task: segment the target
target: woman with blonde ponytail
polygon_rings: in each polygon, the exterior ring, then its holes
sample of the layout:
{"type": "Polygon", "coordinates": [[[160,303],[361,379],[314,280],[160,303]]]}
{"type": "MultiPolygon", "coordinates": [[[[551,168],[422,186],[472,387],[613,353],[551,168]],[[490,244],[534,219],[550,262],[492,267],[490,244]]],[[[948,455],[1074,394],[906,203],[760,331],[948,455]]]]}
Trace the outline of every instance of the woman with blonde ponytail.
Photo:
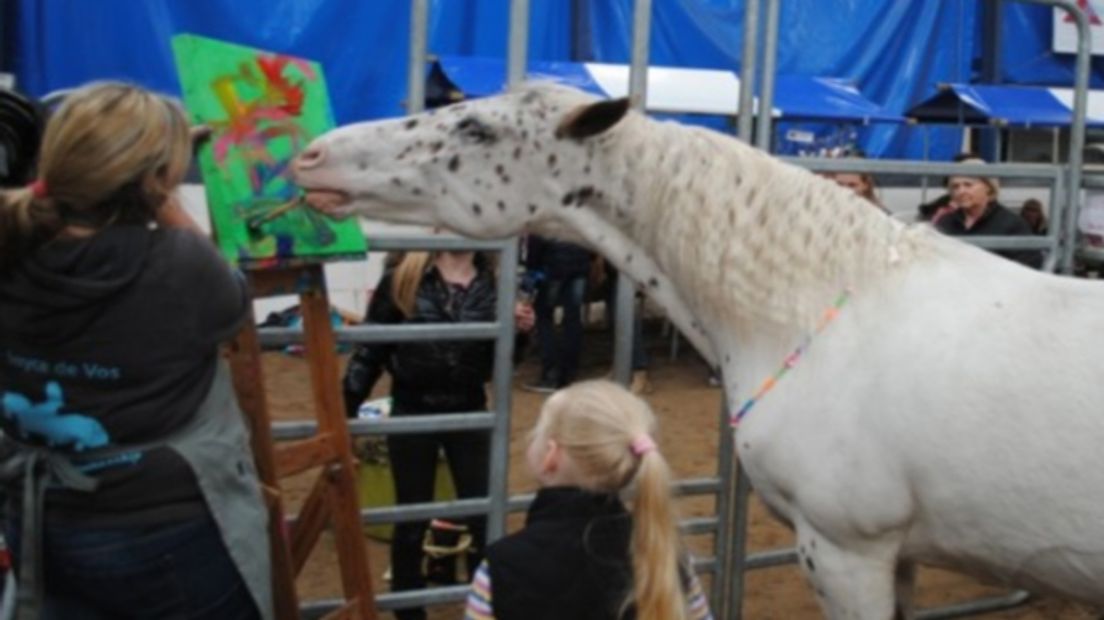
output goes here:
{"type": "Polygon", "coordinates": [[[0,478],[8,497],[5,534],[18,560],[17,618],[123,618],[272,619],[266,517],[245,431],[225,366],[220,361],[219,344],[233,336],[249,313],[250,300],[243,281],[180,206],[175,195],[191,161],[192,133],[182,109],[172,100],[124,83],[94,83],[71,92],[49,120],[42,137],[35,180],[24,187],[0,192],[0,478]]]}
{"type": "Polygon", "coordinates": [[[687,564],[680,546],[670,491],[671,477],[668,465],[654,443],[655,417],[646,403],[623,387],[608,381],[587,381],[571,385],[553,394],[544,404],[525,457],[540,487],[530,508],[525,528],[491,545],[473,583],[465,618],[469,620],[537,620],[567,618],[587,620],[700,620],[712,618],[699,583],[687,564]]]}

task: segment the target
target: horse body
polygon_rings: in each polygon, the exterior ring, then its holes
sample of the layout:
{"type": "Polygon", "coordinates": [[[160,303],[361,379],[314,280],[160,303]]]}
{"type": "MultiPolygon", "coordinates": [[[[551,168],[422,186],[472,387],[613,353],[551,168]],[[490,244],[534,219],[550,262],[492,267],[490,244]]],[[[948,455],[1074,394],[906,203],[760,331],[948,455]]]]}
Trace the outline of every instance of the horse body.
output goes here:
{"type": "Polygon", "coordinates": [[[581,240],[602,253],[654,297],[705,357],[723,371],[727,407],[734,412],[812,331],[842,292],[850,298],[777,386],[752,408],[735,433],[741,462],[764,502],[796,529],[802,566],[829,617],[885,619],[908,608],[913,563],[933,564],[1104,604],[1104,504],[1094,499],[1104,485],[1098,442],[1104,437],[1104,385],[1096,379],[1096,336],[1104,326],[1104,287],[1040,274],[922,228],[897,223],[835,185],[719,134],[626,114],[624,102],[598,102],[570,89],[540,86],[401,120],[347,126],[320,138],[298,161],[297,177],[319,207],[389,220],[443,226],[474,237],[504,237],[526,230],[581,240]]]}

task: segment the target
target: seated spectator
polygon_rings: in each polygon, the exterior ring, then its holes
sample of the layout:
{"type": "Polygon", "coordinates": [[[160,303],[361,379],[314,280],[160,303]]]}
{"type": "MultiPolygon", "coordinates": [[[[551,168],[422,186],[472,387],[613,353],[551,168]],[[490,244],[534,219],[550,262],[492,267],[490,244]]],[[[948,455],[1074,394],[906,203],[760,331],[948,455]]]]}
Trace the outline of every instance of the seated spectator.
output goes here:
{"type": "MultiPolygon", "coordinates": [[[[1031,235],[1032,231],[1024,220],[998,202],[999,182],[995,177],[976,177],[956,175],[948,178],[948,185],[952,209],[934,221],[936,228],[945,234],[957,236],[994,236],[1031,235]]],[[[1042,253],[1037,250],[996,250],[994,253],[1034,268],[1042,266],[1042,253]]],[[[981,159],[965,159],[962,163],[985,164],[981,159]]]]}
{"type": "Polygon", "coordinates": [[[1020,215],[1028,224],[1033,233],[1037,235],[1046,235],[1048,231],[1048,224],[1046,216],[1044,212],[1042,203],[1036,199],[1028,199],[1022,205],[1020,211],[1020,215]]]}

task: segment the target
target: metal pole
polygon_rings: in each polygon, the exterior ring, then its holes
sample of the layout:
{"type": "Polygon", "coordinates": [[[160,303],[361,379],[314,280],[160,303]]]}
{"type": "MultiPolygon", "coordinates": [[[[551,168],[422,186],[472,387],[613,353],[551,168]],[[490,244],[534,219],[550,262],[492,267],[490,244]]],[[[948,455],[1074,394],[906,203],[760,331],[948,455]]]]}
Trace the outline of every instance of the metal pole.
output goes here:
{"type": "Polygon", "coordinates": [[[493,401],[494,425],[491,440],[489,495],[491,499],[487,525],[488,542],[504,535],[509,494],[508,485],[512,383],[515,324],[513,312],[516,298],[518,249],[517,239],[512,238],[503,242],[504,246],[499,255],[496,316],[499,324],[499,333],[495,342],[495,361],[493,375],[494,403],[493,401]]]}
{"type": "Polygon", "coordinates": [[[1075,18],[1078,31],[1078,41],[1075,80],[1073,119],[1071,130],[1068,163],[1069,179],[1066,185],[1067,199],[1064,227],[1065,235],[1063,253],[1060,270],[1068,274],[1072,272],[1077,232],[1077,217],[1082,190],[1081,185],[1083,154],[1085,143],[1085,116],[1087,108],[1087,95],[1089,79],[1089,62],[1092,43],[1088,21],[1082,10],[1071,0],[1040,0],[1045,3],[1059,6],[1075,18]]]}
{"type": "Polygon", "coordinates": [[[754,101],[759,12],[759,0],[745,0],[743,47],[741,58],[740,89],[740,98],[738,116],[738,138],[751,145],[753,136],[754,101]]]}
{"type": "Polygon", "coordinates": [[[770,151],[772,134],[771,129],[775,78],[777,59],[779,17],[781,0],[767,0],[767,11],[765,29],[764,55],[762,77],[762,86],[760,90],[759,105],[755,141],[756,146],[765,151],[770,151]]]}
{"type": "Polygon", "coordinates": [[[525,77],[526,71],[529,30],[529,11],[530,5],[529,0],[511,0],[510,11],[510,28],[507,67],[507,86],[511,89],[523,81],[525,77]]]}
{"type": "MultiPolygon", "coordinates": [[[[628,278],[618,276],[615,294],[615,310],[613,379],[623,384],[628,384],[631,374],[632,347],[636,344],[643,347],[643,343],[633,343],[635,312],[634,304],[635,298],[634,285],[628,278]]],[[[644,111],[646,107],[647,93],[647,77],[650,47],[650,30],[652,7],[652,0],[635,0],[634,7],[631,59],[629,78],[629,94],[632,105],[637,111],[644,111]]]]}
{"type": "Polygon", "coordinates": [[[408,92],[406,104],[406,112],[411,115],[424,110],[427,49],[428,0],[411,0],[410,44],[409,51],[408,82],[408,92]]]}

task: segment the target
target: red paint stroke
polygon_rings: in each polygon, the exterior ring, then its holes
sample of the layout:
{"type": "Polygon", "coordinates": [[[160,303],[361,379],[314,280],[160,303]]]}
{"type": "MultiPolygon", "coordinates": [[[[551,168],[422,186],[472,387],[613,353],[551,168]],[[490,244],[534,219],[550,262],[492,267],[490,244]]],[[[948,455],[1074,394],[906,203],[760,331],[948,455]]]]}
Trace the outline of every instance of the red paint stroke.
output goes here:
{"type": "Polygon", "coordinates": [[[286,137],[292,141],[292,153],[297,152],[306,135],[299,123],[305,98],[304,82],[291,79],[284,73],[289,66],[297,68],[308,81],[313,81],[317,75],[306,61],[282,55],[264,55],[258,54],[252,63],[242,62],[237,72],[219,76],[212,81],[211,88],[226,116],[226,120],[211,122],[216,135],[213,146],[216,163],[222,166],[232,149],[236,149],[244,158],[249,175],[251,188],[256,195],[262,192],[266,181],[263,170],[286,170],[290,156],[278,159],[269,151],[269,145],[276,139],[286,137]],[[247,102],[239,89],[240,84],[260,89],[261,95],[247,102]]]}

